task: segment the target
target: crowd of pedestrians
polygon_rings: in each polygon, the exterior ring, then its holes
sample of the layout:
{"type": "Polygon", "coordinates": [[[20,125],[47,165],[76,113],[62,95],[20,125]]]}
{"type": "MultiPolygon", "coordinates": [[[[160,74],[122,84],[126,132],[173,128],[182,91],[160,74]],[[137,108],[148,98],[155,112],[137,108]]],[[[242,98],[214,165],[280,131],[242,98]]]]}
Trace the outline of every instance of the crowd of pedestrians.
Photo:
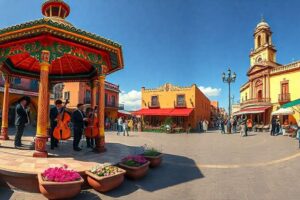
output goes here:
{"type": "Polygon", "coordinates": [[[120,118],[116,119],[116,124],[115,122],[116,129],[112,130],[117,132],[117,135],[121,135],[123,132],[123,136],[127,135],[128,136],[129,136],[129,132],[132,132],[141,130],[141,124],[140,120],[137,119],[133,117],[128,118],[122,117],[118,117],[120,118]]]}

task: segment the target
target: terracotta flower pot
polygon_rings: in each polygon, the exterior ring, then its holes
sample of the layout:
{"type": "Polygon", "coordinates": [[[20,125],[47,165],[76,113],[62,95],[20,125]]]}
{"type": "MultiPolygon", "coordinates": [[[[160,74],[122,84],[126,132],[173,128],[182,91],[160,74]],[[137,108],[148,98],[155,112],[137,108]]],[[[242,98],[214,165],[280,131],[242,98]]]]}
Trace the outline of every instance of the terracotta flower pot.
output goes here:
{"type": "Polygon", "coordinates": [[[143,177],[147,174],[149,167],[150,162],[149,161],[144,164],[138,167],[134,167],[126,165],[122,163],[119,163],[119,167],[124,169],[125,171],[126,169],[126,177],[133,179],[139,179],[143,177]]]}
{"type": "Polygon", "coordinates": [[[102,177],[92,173],[89,171],[87,171],[85,172],[87,176],[87,180],[90,186],[97,191],[102,193],[107,192],[116,188],[122,184],[124,180],[124,174],[127,172],[121,168],[122,172],[120,172],[120,173],[108,176],[102,176],[102,177]]]}
{"type": "Polygon", "coordinates": [[[41,173],[38,174],[39,188],[40,191],[46,198],[51,199],[69,199],[79,194],[81,190],[81,185],[82,185],[84,181],[82,177],[79,181],[65,182],[56,182],[44,181],[42,177],[41,173]]]}
{"type": "Polygon", "coordinates": [[[163,155],[162,153],[156,156],[149,156],[143,155],[149,162],[150,160],[150,167],[152,168],[157,167],[161,164],[163,155]]]}

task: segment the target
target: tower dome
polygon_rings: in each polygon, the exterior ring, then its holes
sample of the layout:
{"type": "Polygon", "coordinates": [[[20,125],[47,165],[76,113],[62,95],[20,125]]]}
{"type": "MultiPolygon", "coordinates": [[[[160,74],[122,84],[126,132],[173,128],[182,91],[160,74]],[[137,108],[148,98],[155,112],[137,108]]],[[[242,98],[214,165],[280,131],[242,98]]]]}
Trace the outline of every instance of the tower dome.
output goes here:
{"type": "Polygon", "coordinates": [[[267,23],[263,17],[262,16],[261,22],[257,24],[256,29],[263,28],[270,28],[269,24],[267,23]]]}
{"type": "Polygon", "coordinates": [[[64,20],[66,19],[70,13],[70,9],[69,5],[62,0],[47,0],[42,6],[42,13],[46,19],[47,18],[48,18],[55,22],[62,23],[69,25],[71,25],[71,24],[64,20]]]}

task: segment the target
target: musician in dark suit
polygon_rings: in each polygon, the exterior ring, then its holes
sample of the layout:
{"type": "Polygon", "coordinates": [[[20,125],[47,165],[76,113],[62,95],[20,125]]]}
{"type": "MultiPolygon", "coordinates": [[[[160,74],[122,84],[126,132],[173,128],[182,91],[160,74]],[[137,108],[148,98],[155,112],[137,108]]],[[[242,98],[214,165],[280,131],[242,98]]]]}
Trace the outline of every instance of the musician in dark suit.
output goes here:
{"type": "Polygon", "coordinates": [[[22,146],[21,140],[22,138],[25,126],[29,123],[29,116],[27,107],[30,102],[30,99],[25,97],[24,97],[19,100],[19,103],[16,107],[16,116],[15,121],[16,131],[15,140],[14,144],[16,148],[18,148],[22,146]]]}
{"type": "Polygon", "coordinates": [[[86,116],[83,111],[83,103],[82,105],[81,103],[77,105],[77,110],[73,112],[72,116],[73,132],[74,136],[73,145],[73,149],[76,151],[80,151],[82,150],[79,146],[80,141],[82,136],[85,124],[88,120],[86,117],[86,116]]]}
{"type": "Polygon", "coordinates": [[[60,100],[56,100],[55,103],[55,107],[51,108],[50,111],[50,131],[51,143],[51,147],[52,151],[55,147],[58,147],[58,140],[53,137],[53,133],[55,128],[56,128],[57,124],[57,118],[59,114],[60,113],[61,113],[63,108],[62,101],[60,100]]]}

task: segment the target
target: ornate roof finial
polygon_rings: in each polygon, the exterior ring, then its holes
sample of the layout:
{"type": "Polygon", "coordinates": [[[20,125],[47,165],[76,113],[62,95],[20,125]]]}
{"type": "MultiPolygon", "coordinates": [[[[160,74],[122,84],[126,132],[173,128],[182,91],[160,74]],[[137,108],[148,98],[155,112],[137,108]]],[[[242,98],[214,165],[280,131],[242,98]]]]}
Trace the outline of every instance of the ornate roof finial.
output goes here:
{"type": "Polygon", "coordinates": [[[261,28],[270,28],[269,24],[266,22],[264,17],[262,13],[261,17],[261,21],[257,24],[256,29],[261,28]]]}
{"type": "Polygon", "coordinates": [[[265,22],[264,16],[265,15],[261,14],[261,22],[265,22]]]}
{"type": "Polygon", "coordinates": [[[62,0],[46,0],[46,1],[42,6],[42,12],[45,17],[53,17],[57,18],[64,19],[70,14],[70,9],[69,5],[62,0]]]}

